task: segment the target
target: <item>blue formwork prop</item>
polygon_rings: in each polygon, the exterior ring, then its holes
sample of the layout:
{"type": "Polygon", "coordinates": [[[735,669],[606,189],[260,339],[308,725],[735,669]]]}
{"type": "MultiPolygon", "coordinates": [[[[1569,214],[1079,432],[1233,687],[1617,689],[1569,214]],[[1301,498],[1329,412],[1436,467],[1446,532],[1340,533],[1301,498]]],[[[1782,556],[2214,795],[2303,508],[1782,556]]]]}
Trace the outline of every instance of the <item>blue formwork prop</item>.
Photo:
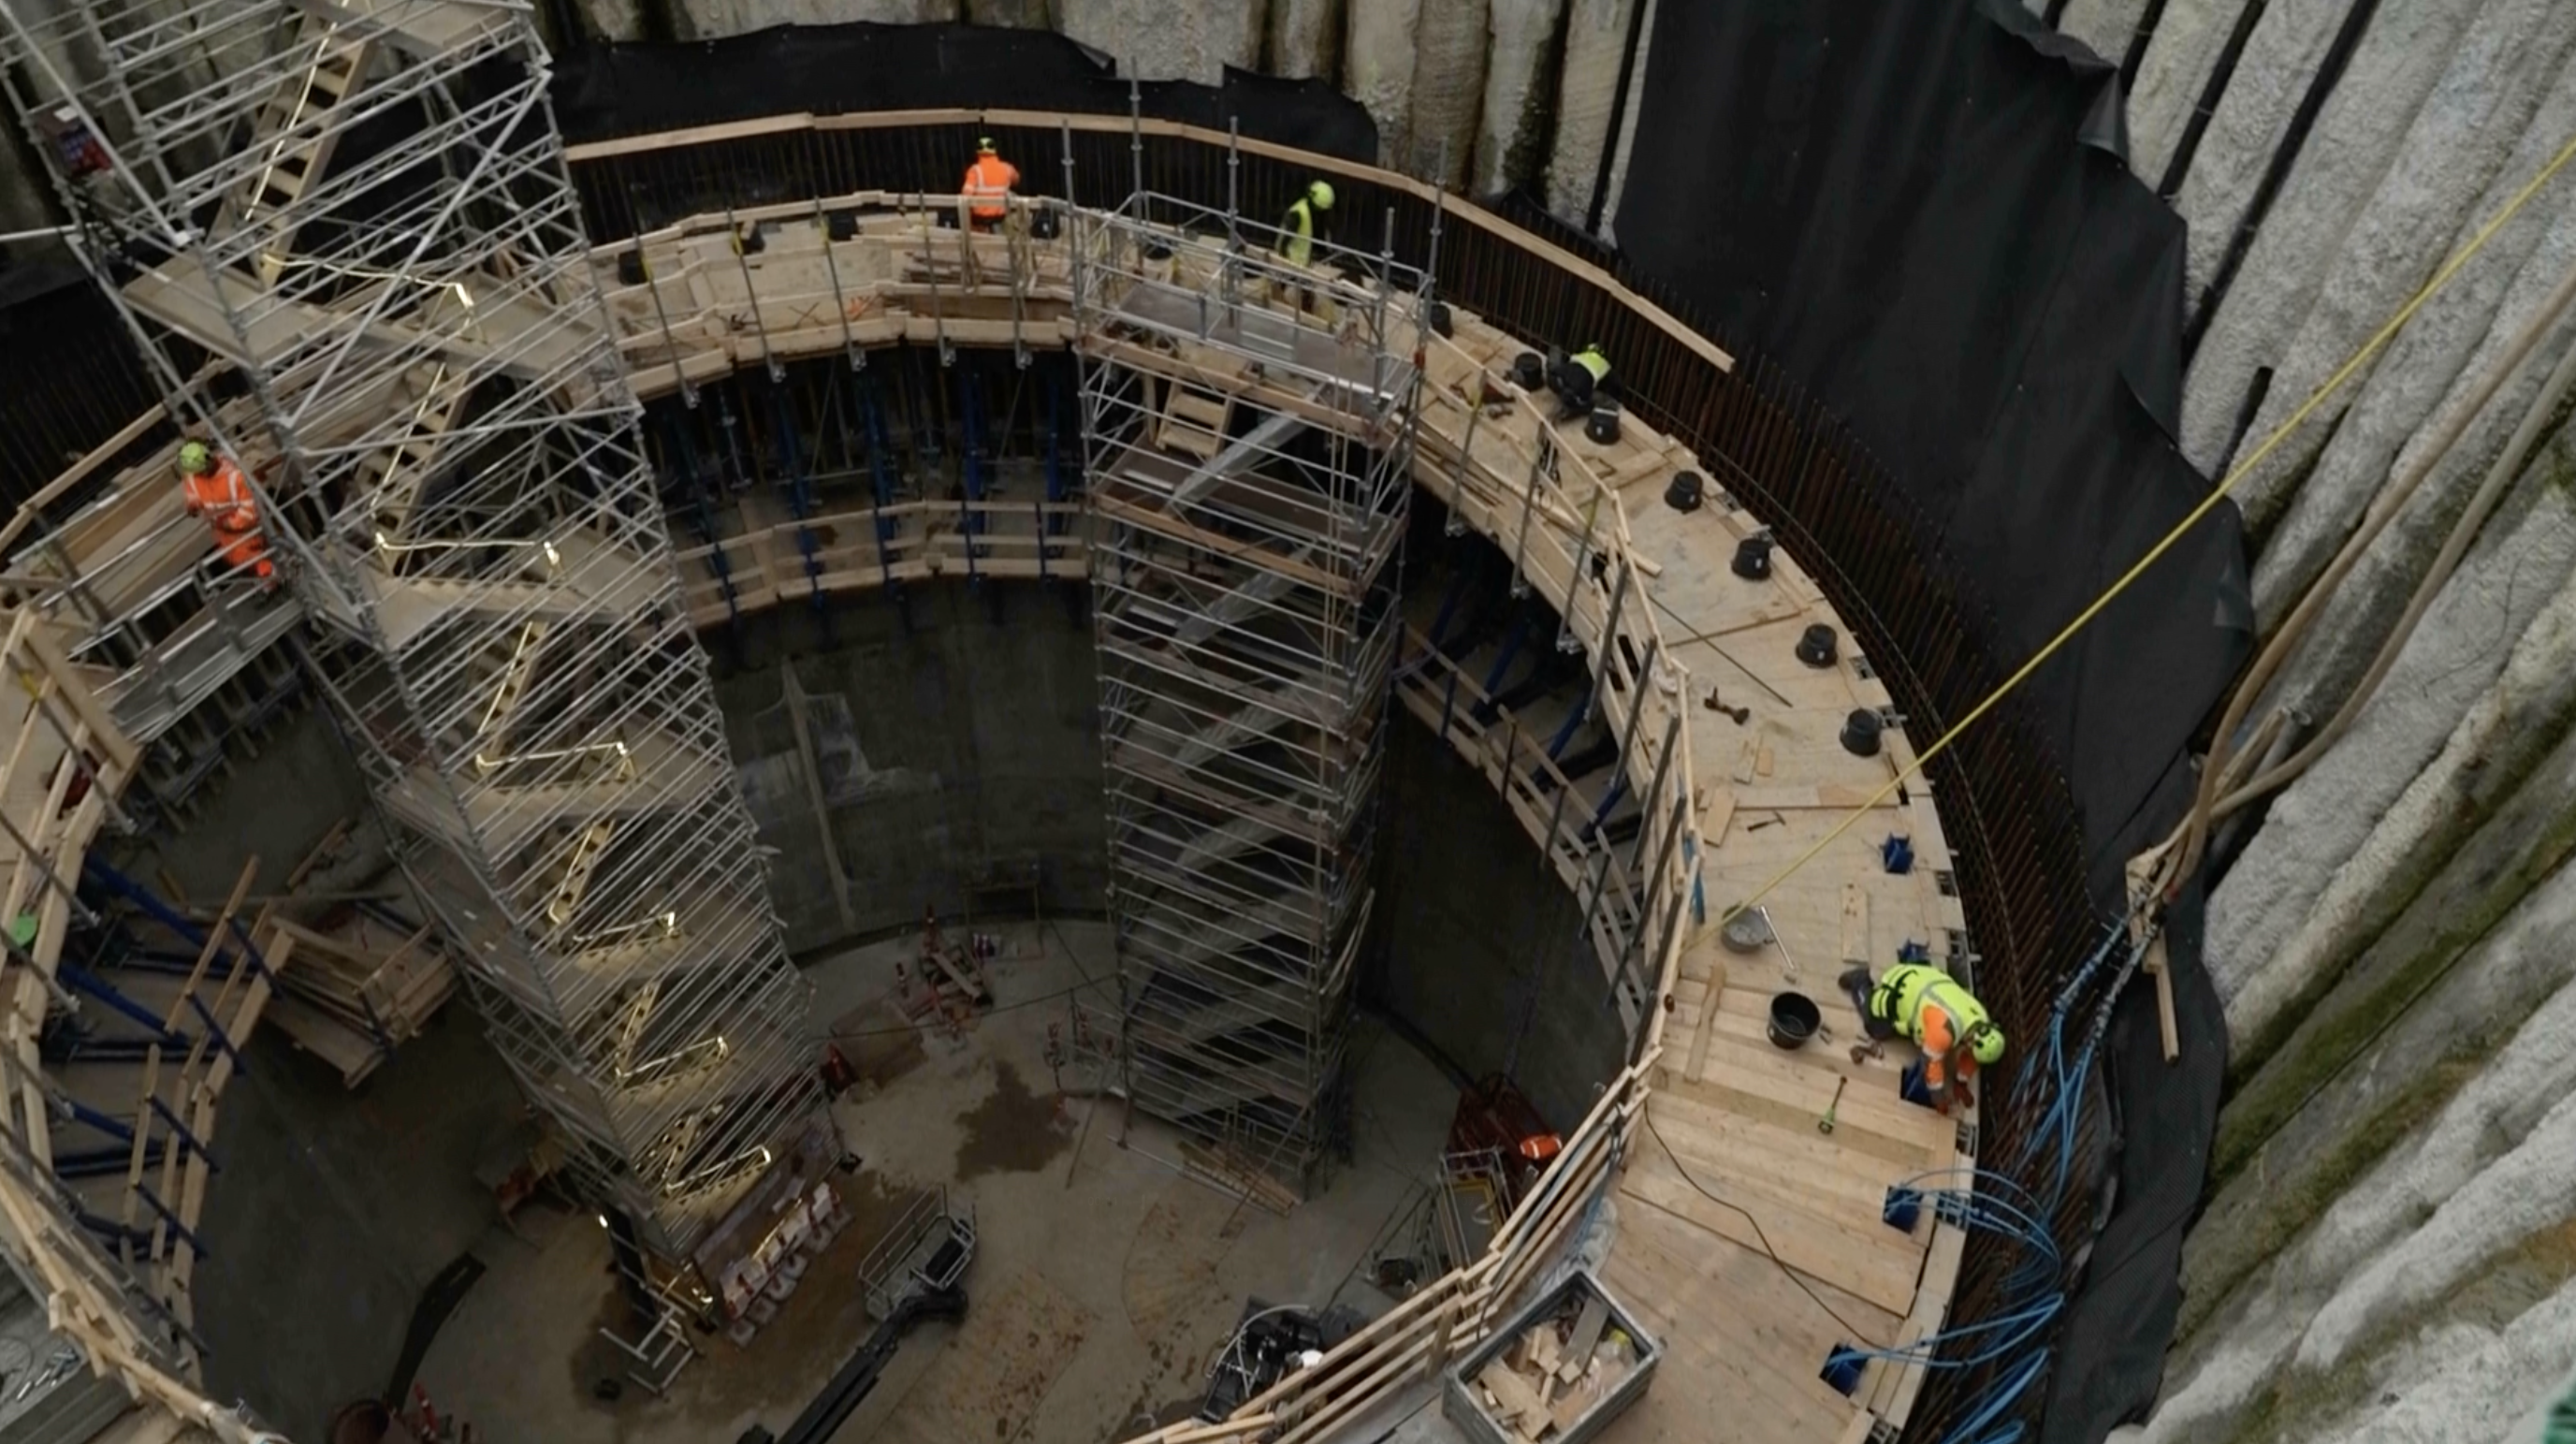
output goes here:
{"type": "Polygon", "coordinates": [[[862,408],[868,440],[869,463],[875,519],[874,527],[883,584],[890,592],[895,585],[887,543],[892,539],[894,523],[884,515],[885,508],[893,504],[894,485],[888,429],[885,419],[882,396],[872,376],[862,378],[860,386],[862,408]]]}
{"type": "Polygon", "coordinates": [[[809,584],[809,602],[819,618],[826,616],[826,594],[821,584],[824,569],[820,559],[819,548],[810,521],[815,509],[811,483],[800,434],[783,388],[773,385],[769,390],[776,453],[784,469],[780,484],[797,524],[796,533],[797,546],[809,584]]]}
{"type": "Polygon", "coordinates": [[[185,1036],[166,1027],[158,1015],[127,997],[104,978],[77,964],[66,961],[58,963],[57,977],[66,987],[89,996],[140,1026],[166,1047],[185,1048],[188,1041],[185,1036]]]}
{"type": "MultiPolygon", "coordinates": [[[[204,930],[136,881],[94,855],[83,858],[83,877],[131,904],[192,945],[203,949],[207,936],[204,930]]],[[[258,974],[274,982],[274,976],[243,923],[235,919],[229,930],[246,960],[258,974]]],[[[215,962],[225,962],[219,949],[215,962]]]]}

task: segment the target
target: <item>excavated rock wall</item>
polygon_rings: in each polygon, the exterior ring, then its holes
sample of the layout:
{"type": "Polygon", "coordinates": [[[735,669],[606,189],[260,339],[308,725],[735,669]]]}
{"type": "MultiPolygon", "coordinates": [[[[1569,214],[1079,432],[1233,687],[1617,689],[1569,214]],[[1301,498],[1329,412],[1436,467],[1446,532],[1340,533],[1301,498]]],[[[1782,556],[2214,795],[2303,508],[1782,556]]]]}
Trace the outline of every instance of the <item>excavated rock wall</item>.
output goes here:
{"type": "MultiPolygon", "coordinates": [[[[2227,1007],[2231,1075],[2204,1212],[2186,1238],[2182,1325],[2159,1406],[2138,1434],[2160,1442],[2496,1439],[2564,1392],[2576,1362],[2576,1043],[2576,808],[2576,442],[2564,400],[2541,418],[2541,438],[2352,725],[2238,837],[2209,905],[2209,963],[2227,1007]]],[[[2062,0],[2055,22],[2136,76],[2129,100],[2133,169],[2190,223],[2183,452],[2214,477],[2249,455],[2576,137],[2576,6],[2553,0],[2062,0]]],[[[2433,431],[2457,409],[2576,262],[2576,166],[2541,190],[2398,336],[2241,481],[2262,628],[2278,628],[2396,476],[2432,461],[2433,431]]],[[[2573,317],[2544,340],[2356,565],[2268,695],[2314,730],[2345,705],[2576,332],[2573,317]]]]}
{"type": "Polygon", "coordinates": [[[575,0],[579,21],[595,39],[715,39],[778,25],[948,22],[1053,29],[1116,59],[1122,71],[1140,78],[1218,82],[1227,66],[1334,82],[1366,107],[1379,126],[1382,162],[1424,178],[1487,194],[1525,184],[1566,220],[1584,221],[1618,117],[1612,114],[1636,8],[1653,0],[1200,0],[1180,5],[1164,0],[575,0]]]}

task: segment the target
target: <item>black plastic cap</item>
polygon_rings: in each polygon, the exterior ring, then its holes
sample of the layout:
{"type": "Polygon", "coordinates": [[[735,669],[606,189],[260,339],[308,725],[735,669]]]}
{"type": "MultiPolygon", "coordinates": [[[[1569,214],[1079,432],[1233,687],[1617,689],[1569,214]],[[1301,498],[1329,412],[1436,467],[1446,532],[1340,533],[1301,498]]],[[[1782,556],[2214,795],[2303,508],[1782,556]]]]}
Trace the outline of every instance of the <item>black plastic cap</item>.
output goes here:
{"type": "Polygon", "coordinates": [[[1840,734],[1840,741],[1845,750],[1859,757],[1876,756],[1880,751],[1883,720],[1876,711],[1868,709],[1855,709],[1848,714],[1840,734]]]}

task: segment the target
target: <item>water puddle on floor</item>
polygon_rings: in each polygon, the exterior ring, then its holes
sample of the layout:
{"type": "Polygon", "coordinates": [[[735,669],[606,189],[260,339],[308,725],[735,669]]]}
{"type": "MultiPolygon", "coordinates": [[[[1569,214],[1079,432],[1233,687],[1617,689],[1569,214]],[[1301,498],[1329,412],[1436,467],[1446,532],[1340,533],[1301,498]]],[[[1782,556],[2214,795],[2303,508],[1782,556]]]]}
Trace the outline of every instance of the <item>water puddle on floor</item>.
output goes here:
{"type": "Polygon", "coordinates": [[[955,1157],[954,1176],[959,1183],[994,1173],[1038,1171],[1070,1147],[1074,1136],[1058,1113],[1056,1098],[1034,1094],[1016,1068],[1008,1061],[996,1061],[996,1084],[992,1093],[970,1109],[956,1116],[965,1133],[955,1157]]]}

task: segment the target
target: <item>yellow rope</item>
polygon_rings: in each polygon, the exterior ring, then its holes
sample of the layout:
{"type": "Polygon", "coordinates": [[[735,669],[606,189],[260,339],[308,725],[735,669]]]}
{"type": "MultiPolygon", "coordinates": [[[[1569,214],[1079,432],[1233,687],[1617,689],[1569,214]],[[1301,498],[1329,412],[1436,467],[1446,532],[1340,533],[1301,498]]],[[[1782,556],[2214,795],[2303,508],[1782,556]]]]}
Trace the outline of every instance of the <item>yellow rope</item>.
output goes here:
{"type": "Polygon", "coordinates": [[[2449,284],[2462,267],[2576,155],[2576,136],[2572,139],[2402,307],[2288,417],[2197,506],[2030,659],[1826,835],[1763,886],[1727,910],[1717,921],[1720,927],[1743,915],[1857,824],[2044,664],[2202,519],[2400,330],[2413,315],[2449,284]]]}

